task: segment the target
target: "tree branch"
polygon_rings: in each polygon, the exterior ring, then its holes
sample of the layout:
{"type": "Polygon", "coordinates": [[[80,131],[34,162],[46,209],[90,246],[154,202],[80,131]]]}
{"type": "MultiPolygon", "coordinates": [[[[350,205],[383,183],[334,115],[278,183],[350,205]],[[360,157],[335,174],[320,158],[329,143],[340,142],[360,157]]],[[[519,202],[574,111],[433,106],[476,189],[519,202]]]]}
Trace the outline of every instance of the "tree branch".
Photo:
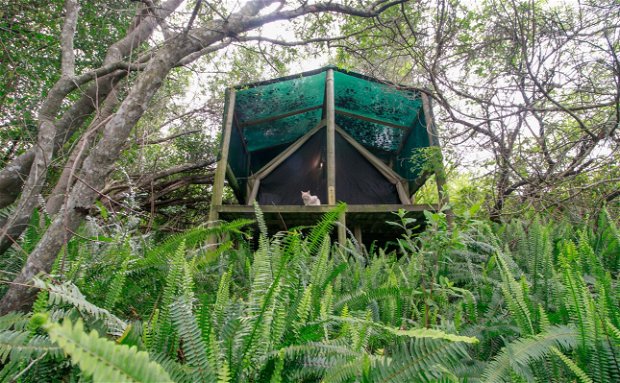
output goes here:
{"type": "Polygon", "coordinates": [[[75,70],[75,54],[73,41],[78,17],[79,5],[77,0],[66,0],[65,5],[65,19],[60,39],[61,47],[61,72],[63,77],[70,78],[74,76],[75,70]]]}

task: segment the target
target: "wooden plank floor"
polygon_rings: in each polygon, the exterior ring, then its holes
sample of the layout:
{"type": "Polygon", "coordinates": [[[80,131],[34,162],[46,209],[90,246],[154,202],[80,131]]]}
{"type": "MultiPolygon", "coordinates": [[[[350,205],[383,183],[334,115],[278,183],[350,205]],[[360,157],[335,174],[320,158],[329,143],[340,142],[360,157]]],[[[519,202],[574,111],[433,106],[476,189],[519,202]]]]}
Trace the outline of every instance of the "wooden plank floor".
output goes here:
{"type": "MultiPolygon", "coordinates": [[[[347,213],[369,213],[394,212],[400,209],[413,212],[421,212],[425,210],[436,211],[438,205],[423,205],[419,204],[413,205],[389,204],[383,205],[347,205],[347,213]]],[[[325,205],[316,206],[294,205],[264,205],[259,208],[265,213],[325,213],[334,207],[325,205]]],[[[218,212],[223,213],[254,213],[254,207],[246,205],[221,205],[215,207],[218,212]]]]}
{"type": "MultiPolygon", "coordinates": [[[[376,239],[382,242],[395,239],[401,234],[398,228],[392,225],[386,224],[387,221],[397,222],[399,219],[394,212],[403,209],[408,212],[407,217],[416,219],[422,227],[424,223],[423,210],[437,211],[437,206],[429,205],[347,205],[346,227],[353,232],[356,227],[362,232],[363,241],[367,243],[372,240],[376,239]]],[[[283,230],[289,230],[294,227],[314,225],[332,206],[323,205],[319,206],[306,206],[292,205],[268,206],[261,206],[265,220],[270,232],[274,233],[283,230]]],[[[239,205],[223,205],[217,207],[219,218],[226,221],[242,218],[255,218],[253,206],[239,205]]]]}

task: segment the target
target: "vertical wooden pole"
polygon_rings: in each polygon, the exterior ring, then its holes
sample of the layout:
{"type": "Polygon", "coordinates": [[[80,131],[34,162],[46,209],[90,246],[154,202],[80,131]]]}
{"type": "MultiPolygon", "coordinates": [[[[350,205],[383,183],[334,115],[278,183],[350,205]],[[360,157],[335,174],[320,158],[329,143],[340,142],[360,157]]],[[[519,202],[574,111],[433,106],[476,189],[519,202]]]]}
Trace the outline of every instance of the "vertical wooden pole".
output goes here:
{"type": "Polygon", "coordinates": [[[338,219],[340,224],[338,226],[338,243],[342,244],[343,246],[346,242],[346,213],[344,212],[340,214],[339,219],[338,219]]]}
{"type": "Polygon", "coordinates": [[[355,225],[353,230],[354,236],[360,245],[362,245],[362,239],[363,241],[362,234],[361,225],[355,225]]]}
{"type": "Polygon", "coordinates": [[[328,69],[326,76],[326,114],[327,148],[327,191],[328,205],[336,205],[336,187],[335,138],[335,110],[334,87],[334,78],[333,69],[328,69]]]}
{"type": "MultiPolygon", "coordinates": [[[[326,128],[327,136],[326,140],[327,152],[327,189],[328,205],[336,205],[336,175],[335,144],[335,107],[334,84],[334,73],[332,69],[328,69],[326,76],[326,98],[325,102],[326,120],[326,128]]],[[[346,241],[346,212],[339,215],[338,238],[338,242],[343,245],[346,241]]]]}
{"type": "MultiPolygon", "coordinates": [[[[221,141],[222,141],[221,148],[220,157],[218,161],[213,184],[211,206],[209,216],[209,226],[213,226],[219,217],[217,209],[222,204],[224,180],[228,162],[228,158],[233,120],[235,101],[235,89],[230,89],[228,92],[228,107],[224,123],[221,141]]],[[[209,244],[215,244],[215,238],[213,237],[209,239],[209,244]]]]}
{"type": "MultiPolygon", "coordinates": [[[[442,207],[449,204],[449,197],[446,186],[446,176],[445,169],[443,165],[443,157],[441,154],[441,150],[437,128],[434,122],[434,118],[429,97],[423,92],[421,96],[425,118],[428,137],[430,146],[438,147],[439,151],[439,156],[438,163],[435,158],[434,170],[436,181],[440,207],[442,207]]],[[[446,213],[449,225],[452,226],[453,218],[452,211],[449,209],[446,213]]]]}

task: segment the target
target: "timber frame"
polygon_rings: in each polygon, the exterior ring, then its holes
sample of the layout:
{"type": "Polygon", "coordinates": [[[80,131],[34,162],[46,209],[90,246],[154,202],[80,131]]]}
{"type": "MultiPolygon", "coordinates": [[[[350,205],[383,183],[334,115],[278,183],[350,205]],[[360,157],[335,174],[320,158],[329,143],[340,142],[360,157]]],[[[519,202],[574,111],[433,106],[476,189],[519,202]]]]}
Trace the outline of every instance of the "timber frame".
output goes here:
{"type": "MultiPolygon", "coordinates": [[[[235,119],[235,88],[228,89],[226,93],[226,107],[221,142],[221,148],[214,179],[208,226],[212,226],[220,219],[228,220],[241,217],[252,217],[254,213],[253,204],[256,200],[262,180],[299,149],[315,134],[324,131],[326,135],[327,204],[319,206],[288,205],[270,206],[260,206],[265,216],[278,215],[274,222],[280,221],[279,229],[288,229],[283,216],[292,217],[290,221],[302,224],[312,224],[307,218],[327,212],[336,205],[336,185],[335,134],[339,134],[390,182],[395,185],[401,205],[348,205],[346,212],[340,216],[338,228],[338,242],[342,243],[346,242],[346,230],[347,216],[354,235],[360,243],[364,224],[356,221],[358,217],[390,218],[385,214],[403,209],[419,217],[424,210],[436,210],[448,203],[448,197],[445,191],[446,176],[442,163],[421,175],[412,185],[383,161],[377,157],[336,124],[336,114],[342,115],[405,130],[410,134],[410,128],[346,111],[336,110],[334,96],[334,76],[333,69],[327,69],[325,80],[325,97],[323,106],[316,106],[237,124],[237,128],[256,125],[323,108],[323,119],[313,128],[290,144],[287,148],[247,178],[246,191],[247,198],[243,205],[222,205],[224,183],[226,178],[231,185],[239,187],[237,181],[228,163],[231,135],[235,119]],[[413,205],[415,193],[433,173],[436,177],[439,205],[413,205]]],[[[430,146],[439,147],[437,128],[434,124],[430,99],[425,93],[421,92],[422,109],[426,119],[426,129],[430,146]]],[[[215,244],[215,237],[208,242],[215,244]]],[[[378,220],[363,218],[369,221],[378,220]]]]}

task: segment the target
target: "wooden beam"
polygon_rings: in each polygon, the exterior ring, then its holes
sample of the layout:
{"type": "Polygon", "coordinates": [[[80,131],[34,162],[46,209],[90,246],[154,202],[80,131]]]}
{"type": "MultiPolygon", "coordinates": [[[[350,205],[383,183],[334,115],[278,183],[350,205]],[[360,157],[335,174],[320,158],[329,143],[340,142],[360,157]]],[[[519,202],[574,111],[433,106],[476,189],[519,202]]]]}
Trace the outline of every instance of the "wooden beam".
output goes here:
{"type": "Polygon", "coordinates": [[[335,112],[337,114],[346,116],[370,122],[377,124],[386,126],[403,130],[411,130],[411,128],[406,126],[395,124],[387,121],[361,115],[353,112],[347,111],[340,109],[336,109],[335,112]]]}
{"type": "Polygon", "coordinates": [[[278,166],[296,151],[325,125],[325,121],[321,120],[317,125],[303,136],[296,141],[284,151],[277,156],[255,173],[254,175],[249,178],[253,180],[264,178],[274,170],[278,166]]]}
{"type": "Polygon", "coordinates": [[[253,203],[256,199],[260,185],[260,178],[256,179],[254,179],[251,184],[252,185],[250,194],[248,197],[247,201],[247,205],[253,205],[253,203]]]}
{"type": "MultiPolygon", "coordinates": [[[[362,205],[347,205],[347,214],[354,213],[372,213],[395,212],[401,209],[413,212],[421,212],[426,210],[437,211],[440,206],[433,204],[420,204],[412,205],[390,204],[380,205],[382,204],[366,204],[362,205]]],[[[324,213],[333,209],[333,206],[322,205],[318,206],[294,205],[262,205],[261,210],[266,213],[280,213],[284,214],[293,213],[324,213]]],[[[220,212],[241,213],[254,213],[254,207],[245,205],[221,205],[215,208],[220,212]]]]}
{"type": "Polygon", "coordinates": [[[410,205],[412,203],[411,202],[404,186],[402,182],[397,182],[395,185],[400,200],[402,204],[406,205],[410,205]]]}
{"type": "Polygon", "coordinates": [[[287,112],[279,115],[273,116],[268,117],[260,119],[247,121],[240,124],[241,127],[245,127],[257,125],[268,122],[296,115],[304,113],[321,108],[323,105],[315,105],[317,106],[308,107],[303,109],[287,112]]]}
{"type": "Polygon", "coordinates": [[[334,77],[333,70],[329,69],[327,72],[326,79],[325,116],[327,128],[326,130],[327,136],[327,142],[326,146],[327,156],[327,189],[328,205],[336,205],[336,172],[335,149],[335,109],[334,86],[334,77]]]}
{"type": "Polygon", "coordinates": [[[222,138],[222,142],[220,158],[217,165],[212,192],[211,211],[209,220],[213,221],[217,220],[217,213],[213,207],[221,205],[222,201],[224,180],[228,162],[228,155],[230,146],[231,130],[233,121],[235,101],[235,96],[236,94],[234,89],[230,89],[228,96],[228,109],[224,124],[222,138]]]}
{"type": "MultiPolygon", "coordinates": [[[[219,218],[218,209],[222,203],[224,181],[228,163],[228,157],[232,127],[233,123],[236,94],[234,89],[230,89],[228,92],[228,108],[223,128],[221,151],[220,158],[217,165],[213,183],[211,204],[208,221],[209,221],[208,225],[212,227],[219,218]]],[[[209,245],[215,245],[216,241],[216,237],[212,234],[207,241],[209,245]]]]}
{"type": "Polygon", "coordinates": [[[247,155],[249,156],[250,153],[247,147],[247,143],[245,141],[244,137],[243,132],[239,125],[240,124],[236,115],[232,118],[234,119],[233,121],[237,123],[235,124],[234,122],[233,125],[238,133],[244,150],[247,155]]]}
{"type": "Polygon", "coordinates": [[[388,166],[382,161],[375,156],[368,150],[351,136],[338,126],[336,126],[336,131],[350,144],[365,158],[385,177],[392,183],[395,184],[399,182],[405,181],[401,176],[388,166]]]}
{"type": "Polygon", "coordinates": [[[237,189],[239,188],[239,185],[235,175],[230,165],[227,162],[226,167],[226,178],[228,179],[229,183],[232,188],[237,189]]]}

